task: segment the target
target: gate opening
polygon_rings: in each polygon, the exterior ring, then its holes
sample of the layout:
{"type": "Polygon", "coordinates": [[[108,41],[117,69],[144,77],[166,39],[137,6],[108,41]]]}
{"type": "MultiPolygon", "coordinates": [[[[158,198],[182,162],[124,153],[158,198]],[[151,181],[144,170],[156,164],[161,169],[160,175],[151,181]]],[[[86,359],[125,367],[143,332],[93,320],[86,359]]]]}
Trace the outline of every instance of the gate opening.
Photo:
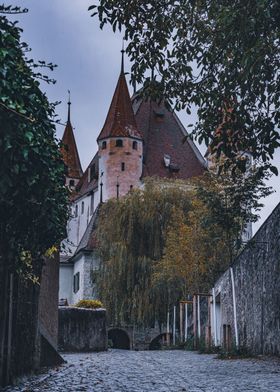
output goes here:
{"type": "Polygon", "coordinates": [[[112,348],[124,349],[129,350],[130,348],[130,340],[128,335],[124,330],[116,328],[112,329],[111,328],[108,332],[108,345],[112,348]]]}

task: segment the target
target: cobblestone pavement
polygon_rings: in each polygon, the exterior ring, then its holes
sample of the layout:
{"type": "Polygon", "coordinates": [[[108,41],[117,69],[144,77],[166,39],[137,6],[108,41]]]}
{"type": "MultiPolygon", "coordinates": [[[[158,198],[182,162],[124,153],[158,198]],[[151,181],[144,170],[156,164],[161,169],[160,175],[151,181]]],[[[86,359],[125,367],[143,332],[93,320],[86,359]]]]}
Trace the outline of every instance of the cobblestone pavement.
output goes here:
{"type": "Polygon", "coordinates": [[[59,392],[74,392],[78,391],[99,392],[184,392],[250,392],[280,392],[280,364],[279,360],[265,359],[220,360],[211,355],[203,355],[192,352],[173,350],[175,351],[139,351],[109,350],[108,352],[63,355],[67,363],[57,369],[53,369],[46,373],[32,378],[18,386],[5,389],[5,392],[19,391],[32,392],[50,391],[59,392]]]}

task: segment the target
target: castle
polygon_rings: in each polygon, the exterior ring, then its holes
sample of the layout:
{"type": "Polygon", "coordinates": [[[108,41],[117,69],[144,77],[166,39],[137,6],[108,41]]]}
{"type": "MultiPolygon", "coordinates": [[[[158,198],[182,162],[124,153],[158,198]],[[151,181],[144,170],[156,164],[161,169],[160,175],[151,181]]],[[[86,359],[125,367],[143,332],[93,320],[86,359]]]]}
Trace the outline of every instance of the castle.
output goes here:
{"type": "Polygon", "coordinates": [[[131,189],[141,187],[145,177],[171,178],[186,179],[202,175],[207,166],[205,160],[191,139],[187,137],[187,132],[175,113],[166,107],[164,103],[159,104],[150,100],[144,100],[139,94],[135,94],[130,98],[122,61],[121,71],[104,125],[97,139],[98,150],[85,171],[82,171],[70,116],[70,101],[68,105],[68,117],[62,141],[63,146],[62,150],[64,161],[68,169],[66,184],[72,191],[71,198],[71,215],[67,227],[67,238],[63,241],[60,258],[60,286],[59,297],[61,301],[70,304],[76,303],[81,299],[94,299],[96,295],[94,282],[99,263],[96,248],[95,230],[98,218],[98,205],[111,198],[117,198],[127,194],[131,189]]]}

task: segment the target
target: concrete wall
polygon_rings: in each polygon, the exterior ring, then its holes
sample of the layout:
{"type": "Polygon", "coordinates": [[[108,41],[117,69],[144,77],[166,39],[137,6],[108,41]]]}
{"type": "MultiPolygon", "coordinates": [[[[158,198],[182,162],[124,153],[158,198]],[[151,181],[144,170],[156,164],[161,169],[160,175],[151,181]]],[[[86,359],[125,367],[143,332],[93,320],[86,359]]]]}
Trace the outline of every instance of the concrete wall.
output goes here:
{"type": "Polygon", "coordinates": [[[39,306],[39,328],[40,332],[44,337],[55,349],[57,348],[58,328],[58,302],[59,280],[59,256],[58,252],[51,258],[45,259],[43,268],[42,272],[42,276],[40,285],[39,306]]]}
{"type": "Polygon", "coordinates": [[[77,352],[98,351],[103,351],[107,349],[106,313],[105,309],[99,309],[95,310],[70,307],[63,307],[59,309],[59,349],[63,351],[77,352]]]}
{"type": "MultiPolygon", "coordinates": [[[[220,300],[221,317],[221,321],[217,323],[217,329],[220,330],[221,342],[223,345],[223,325],[229,325],[232,333],[234,343],[246,348],[253,353],[262,354],[271,354],[280,355],[280,242],[280,203],[272,213],[237,259],[232,267],[236,297],[237,331],[238,341],[237,343],[234,322],[233,295],[231,276],[230,270],[227,270],[217,282],[215,286],[215,293],[216,299],[220,300]]],[[[212,334],[214,328],[212,319],[212,334]]]]}
{"type": "Polygon", "coordinates": [[[68,304],[72,304],[73,284],[73,264],[64,263],[60,263],[59,272],[59,299],[67,299],[68,304]]]}
{"type": "MultiPolygon", "coordinates": [[[[52,259],[46,259],[42,272],[39,268],[34,272],[41,276],[40,285],[35,284],[28,279],[18,275],[16,273],[6,276],[8,285],[7,292],[9,293],[7,307],[7,311],[3,314],[2,307],[0,313],[8,327],[1,336],[0,343],[0,386],[5,385],[13,381],[19,376],[30,373],[37,369],[42,365],[56,365],[64,361],[56,352],[58,327],[58,258],[57,255],[52,259]]],[[[3,277],[0,273],[1,284],[3,277]]]]}
{"type": "MultiPolygon", "coordinates": [[[[82,299],[83,299],[84,285],[84,269],[85,259],[83,253],[81,252],[75,259],[74,263],[73,272],[73,276],[79,272],[80,280],[79,285],[79,289],[75,294],[72,286],[72,302],[69,304],[75,304],[82,299]]],[[[73,278],[72,276],[72,280],[73,282],[73,278]]]]}
{"type": "Polygon", "coordinates": [[[99,298],[97,294],[96,281],[96,274],[98,274],[99,270],[99,259],[95,251],[92,251],[92,252],[84,254],[84,260],[83,283],[83,289],[82,298],[85,299],[99,299],[99,298]]]}

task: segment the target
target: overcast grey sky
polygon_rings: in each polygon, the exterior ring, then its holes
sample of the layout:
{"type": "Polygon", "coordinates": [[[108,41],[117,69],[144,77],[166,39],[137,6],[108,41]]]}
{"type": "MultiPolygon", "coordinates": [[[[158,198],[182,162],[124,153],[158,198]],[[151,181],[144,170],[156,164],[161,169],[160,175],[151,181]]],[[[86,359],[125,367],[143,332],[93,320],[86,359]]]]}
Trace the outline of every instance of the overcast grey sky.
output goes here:
{"type": "MultiPolygon", "coordinates": [[[[4,3],[29,8],[29,14],[18,15],[12,19],[19,20],[19,24],[23,29],[23,40],[27,42],[32,49],[31,56],[36,60],[43,60],[59,65],[51,75],[58,82],[54,85],[40,85],[46,93],[50,101],[59,101],[63,102],[57,107],[57,113],[63,122],[67,118],[67,89],[71,90],[71,117],[83,169],[87,166],[97,149],[96,139],[103,125],[115,87],[120,70],[120,53],[122,40],[120,35],[112,33],[108,26],[101,32],[97,18],[91,18],[87,8],[94,2],[90,0],[11,0],[4,3]]],[[[264,201],[265,206],[261,213],[261,220],[254,226],[255,231],[280,200],[279,195],[280,178],[275,177],[269,182],[278,191],[264,201]]],[[[184,113],[178,113],[185,126],[194,122],[192,116],[188,116],[184,113]]],[[[280,150],[275,157],[275,164],[280,170],[280,150]]],[[[63,126],[57,126],[57,136],[61,138],[63,131],[63,126]]],[[[130,70],[128,60],[126,60],[126,71],[130,70]]],[[[206,148],[199,147],[203,155],[206,148]]]]}

